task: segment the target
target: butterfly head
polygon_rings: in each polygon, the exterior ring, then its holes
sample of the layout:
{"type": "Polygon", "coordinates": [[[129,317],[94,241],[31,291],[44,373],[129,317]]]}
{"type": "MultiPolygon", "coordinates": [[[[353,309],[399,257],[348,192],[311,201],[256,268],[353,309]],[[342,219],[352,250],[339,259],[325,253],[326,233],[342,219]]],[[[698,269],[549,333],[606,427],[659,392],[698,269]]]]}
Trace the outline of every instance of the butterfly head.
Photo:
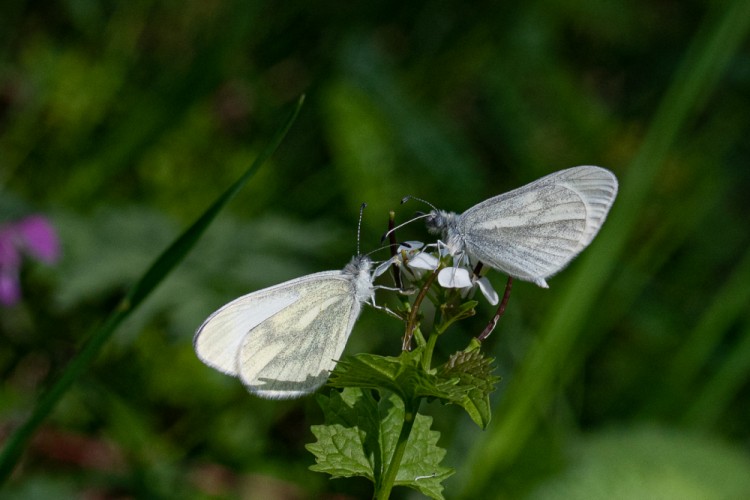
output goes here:
{"type": "Polygon", "coordinates": [[[348,274],[355,276],[362,274],[366,275],[369,274],[372,266],[372,261],[369,256],[365,255],[359,255],[352,258],[349,263],[345,266],[344,271],[347,275],[348,274]]]}
{"type": "Polygon", "coordinates": [[[357,299],[361,302],[367,301],[372,295],[374,290],[373,286],[372,265],[372,261],[369,256],[355,256],[345,267],[343,272],[351,277],[355,287],[357,299]]]}
{"type": "Polygon", "coordinates": [[[456,225],[456,214],[454,213],[436,209],[429,212],[425,218],[426,227],[431,234],[445,235],[449,229],[456,225]]]}

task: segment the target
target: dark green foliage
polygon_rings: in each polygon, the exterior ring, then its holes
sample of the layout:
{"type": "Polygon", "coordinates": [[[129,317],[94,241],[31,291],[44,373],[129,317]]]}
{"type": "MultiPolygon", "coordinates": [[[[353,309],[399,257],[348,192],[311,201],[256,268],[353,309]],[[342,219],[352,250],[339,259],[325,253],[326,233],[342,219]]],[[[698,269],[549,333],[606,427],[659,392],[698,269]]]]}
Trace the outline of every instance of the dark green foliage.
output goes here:
{"type": "MultiPolygon", "coordinates": [[[[314,460],[303,446],[315,440],[308,430],[323,419],[313,398],[281,402],[252,400],[237,381],[211,371],[196,360],[190,343],[195,328],[216,307],[241,294],[315,271],[341,268],[355,251],[356,207],[367,200],[361,245],[364,253],[377,248],[391,208],[401,222],[425,207],[413,201],[402,207],[398,201],[407,193],[457,211],[553,171],[579,164],[599,164],[616,172],[621,192],[601,233],[583,255],[541,290],[522,282],[515,286],[506,314],[482,350],[503,378],[492,397],[467,391],[460,405],[426,405],[453,476],[444,482],[446,498],[518,497],[539,487],[540,496],[576,474],[587,475],[579,484],[612,484],[601,478],[616,446],[588,446],[604,429],[616,424],[626,443],[644,419],[667,428],[663,456],[681,468],[674,491],[704,467],[674,460],[693,431],[743,445],[749,442],[750,318],[748,314],[750,111],[746,1],[692,2],[476,2],[293,3],[238,1],[186,2],[0,1],[0,219],[35,212],[48,214],[59,230],[65,252],[57,267],[30,265],[23,268],[24,301],[18,308],[0,311],[0,425],[15,429],[78,351],[164,248],[249,167],[280,124],[281,111],[306,92],[308,101],[283,145],[208,231],[195,249],[111,340],[46,421],[4,493],[13,498],[115,496],[148,498],[218,496],[308,497],[370,495],[356,480],[332,480],[307,470],[314,460]],[[474,426],[463,409],[473,411],[486,430],[474,426]]],[[[436,347],[433,385],[448,394],[446,379],[471,387],[484,368],[469,356],[463,373],[442,368],[484,328],[494,311],[480,300],[473,316],[456,323],[436,347]]],[[[363,311],[346,352],[399,357],[403,324],[372,310],[363,311]]],[[[399,232],[400,239],[426,239],[417,222],[399,232]]],[[[728,452],[726,460],[742,465],[744,459],[728,452]]],[[[499,289],[505,277],[488,274],[499,289]]]]}

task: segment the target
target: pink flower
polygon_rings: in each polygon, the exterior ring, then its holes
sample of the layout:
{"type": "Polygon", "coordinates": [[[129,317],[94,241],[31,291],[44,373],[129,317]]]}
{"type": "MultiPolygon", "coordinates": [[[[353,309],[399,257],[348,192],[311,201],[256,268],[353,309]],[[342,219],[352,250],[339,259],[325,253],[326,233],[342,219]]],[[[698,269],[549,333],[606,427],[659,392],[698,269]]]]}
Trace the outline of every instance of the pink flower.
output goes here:
{"type": "Polygon", "coordinates": [[[44,217],[37,215],[32,215],[17,221],[0,225],[0,305],[11,306],[17,303],[21,299],[20,276],[20,270],[23,254],[45,263],[52,264],[59,258],[60,246],[56,232],[48,220],[44,217]]]}

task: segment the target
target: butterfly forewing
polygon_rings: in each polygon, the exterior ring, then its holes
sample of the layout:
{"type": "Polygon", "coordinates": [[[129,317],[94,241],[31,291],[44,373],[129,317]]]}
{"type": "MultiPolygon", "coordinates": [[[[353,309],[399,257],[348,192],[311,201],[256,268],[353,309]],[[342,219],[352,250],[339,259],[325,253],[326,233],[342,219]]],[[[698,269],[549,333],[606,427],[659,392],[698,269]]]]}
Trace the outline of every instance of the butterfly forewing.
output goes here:
{"type": "Polygon", "coordinates": [[[237,364],[237,353],[246,335],[259,324],[298,300],[300,296],[294,285],[295,280],[237,298],[212,314],[198,329],[194,339],[194,347],[199,359],[208,365],[226,374],[235,376],[239,374],[237,364]]]}
{"type": "Polygon", "coordinates": [[[586,229],[579,245],[579,251],[586,247],[594,238],[604,222],[618,192],[618,183],[616,177],[608,170],[593,166],[582,166],[561,171],[558,178],[554,173],[550,177],[557,182],[578,193],[586,205],[587,212],[586,223],[586,229]]]}
{"type": "Polygon", "coordinates": [[[551,185],[537,190],[523,192],[513,197],[508,197],[483,211],[482,218],[473,217],[470,211],[460,218],[464,233],[470,235],[466,240],[466,249],[469,254],[492,267],[522,279],[528,279],[552,273],[567,262],[574,254],[585,228],[586,207],[575,193],[558,186],[551,185]],[[518,207],[522,207],[522,212],[518,213],[518,207]]]}
{"type": "Polygon", "coordinates": [[[617,192],[617,181],[613,174],[602,168],[583,166],[556,172],[515,190],[492,198],[473,207],[459,217],[458,230],[462,236],[466,251],[476,259],[517,278],[533,281],[542,286],[546,286],[544,279],[556,273],[589,244],[601,226],[617,192]]]}
{"type": "Polygon", "coordinates": [[[272,317],[257,326],[245,338],[238,353],[238,364],[242,381],[250,391],[260,396],[270,398],[290,398],[309,393],[324,384],[342,353],[354,323],[362,307],[353,292],[354,283],[351,277],[339,272],[326,278],[308,282],[298,286],[299,292],[305,296],[305,301],[291,304],[283,312],[272,317]]]}

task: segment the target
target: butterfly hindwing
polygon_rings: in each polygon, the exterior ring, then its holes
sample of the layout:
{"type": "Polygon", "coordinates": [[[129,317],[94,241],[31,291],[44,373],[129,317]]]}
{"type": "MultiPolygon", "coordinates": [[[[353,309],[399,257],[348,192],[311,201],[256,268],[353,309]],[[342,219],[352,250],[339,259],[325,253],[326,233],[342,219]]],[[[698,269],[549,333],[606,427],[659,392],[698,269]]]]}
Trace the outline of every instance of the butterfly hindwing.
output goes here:
{"type": "Polygon", "coordinates": [[[238,353],[238,364],[242,381],[251,392],[266,398],[291,398],[312,392],[325,383],[338,358],[339,360],[362,306],[353,292],[354,282],[340,271],[327,276],[297,284],[296,291],[305,298],[291,304],[253,329],[244,339],[238,353]]]}
{"type": "Polygon", "coordinates": [[[358,255],[342,270],[316,273],[248,294],[232,301],[213,313],[198,329],[194,338],[194,347],[199,358],[208,365],[226,374],[239,377],[250,391],[259,396],[269,398],[294,398],[312,392],[324,383],[342,353],[364,302],[374,300],[370,258],[358,255]]]}

